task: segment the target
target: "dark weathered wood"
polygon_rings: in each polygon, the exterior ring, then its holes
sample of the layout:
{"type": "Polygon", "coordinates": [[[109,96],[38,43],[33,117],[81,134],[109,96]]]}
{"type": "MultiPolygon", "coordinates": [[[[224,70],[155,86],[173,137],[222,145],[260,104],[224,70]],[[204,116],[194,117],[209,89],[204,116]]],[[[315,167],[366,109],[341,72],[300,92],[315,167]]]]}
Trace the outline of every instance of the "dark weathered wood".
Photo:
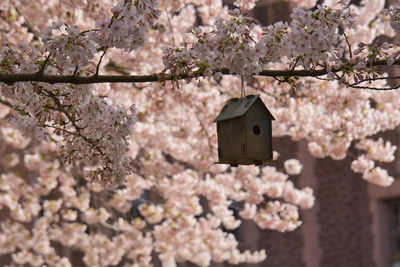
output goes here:
{"type": "Polygon", "coordinates": [[[242,131],[242,126],[240,118],[230,119],[231,120],[222,121],[217,123],[218,138],[218,142],[220,151],[220,161],[229,164],[237,164],[238,159],[242,158],[242,150],[241,146],[243,142],[244,138],[244,131],[242,131]]]}
{"type": "Polygon", "coordinates": [[[261,165],[272,160],[272,131],[271,122],[274,118],[262,101],[258,96],[250,95],[244,98],[235,99],[228,101],[216,119],[217,124],[218,142],[218,150],[219,164],[230,164],[231,166],[246,165],[261,165]],[[236,107],[242,110],[235,111],[236,107]]]}
{"type": "Polygon", "coordinates": [[[247,123],[246,131],[247,135],[247,147],[248,153],[247,157],[253,159],[253,161],[257,161],[266,162],[271,160],[270,154],[270,150],[272,150],[271,144],[272,132],[268,125],[269,120],[265,114],[264,108],[261,99],[258,99],[245,115],[247,123]]]}

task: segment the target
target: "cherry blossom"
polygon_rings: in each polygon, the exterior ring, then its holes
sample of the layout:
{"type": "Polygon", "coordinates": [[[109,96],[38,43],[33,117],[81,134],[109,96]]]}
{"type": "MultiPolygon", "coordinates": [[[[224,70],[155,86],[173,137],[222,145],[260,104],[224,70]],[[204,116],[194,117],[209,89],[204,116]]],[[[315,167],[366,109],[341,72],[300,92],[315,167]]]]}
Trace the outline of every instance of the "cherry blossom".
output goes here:
{"type": "Polygon", "coordinates": [[[234,2],[235,5],[241,9],[248,10],[250,10],[254,8],[256,3],[256,0],[238,0],[234,2]]]}
{"type": "Polygon", "coordinates": [[[391,19],[390,22],[391,27],[398,33],[400,30],[400,4],[398,3],[390,7],[389,11],[390,19],[391,19]]]}
{"type": "Polygon", "coordinates": [[[284,166],[287,173],[291,175],[296,175],[300,173],[302,168],[302,166],[298,160],[294,159],[289,159],[291,160],[287,160],[284,162],[284,166]]]}
{"type": "Polygon", "coordinates": [[[337,160],[352,156],[351,169],[372,185],[389,186],[395,179],[379,164],[394,161],[397,146],[375,135],[400,125],[400,99],[397,87],[387,80],[396,79],[376,67],[399,65],[400,46],[383,35],[394,38],[399,32],[399,4],[395,3],[386,10],[384,0],[361,1],[360,5],[350,5],[348,1],[326,1],[316,6],[314,0],[295,0],[290,21],[261,26],[245,11],[253,8],[256,1],[238,0],[233,3],[240,9],[231,10],[220,1],[199,0],[161,1],[144,0],[130,1],[63,1],[43,0],[38,2],[5,0],[0,5],[0,143],[0,210],[6,215],[0,223],[0,255],[8,257],[10,266],[28,264],[34,266],[72,266],[75,259],[87,266],[151,266],[155,256],[165,266],[175,266],[184,261],[203,267],[222,262],[233,264],[259,263],[267,259],[268,247],[252,251],[239,249],[239,243],[232,231],[240,229],[243,220],[252,220],[259,228],[288,232],[301,226],[301,210],[312,208],[316,200],[311,187],[298,188],[292,180],[292,175],[302,175],[302,160],[279,157],[279,151],[274,151],[274,161],[283,162],[283,167],[273,163],[260,166],[239,166],[217,165],[217,134],[213,121],[228,99],[244,94],[259,94],[276,119],[273,125],[273,137],[289,136],[295,141],[304,140],[311,155],[321,158],[328,157],[337,160]],[[61,251],[80,251],[79,260],[61,251]],[[347,152],[353,146],[356,156],[347,152]]]}

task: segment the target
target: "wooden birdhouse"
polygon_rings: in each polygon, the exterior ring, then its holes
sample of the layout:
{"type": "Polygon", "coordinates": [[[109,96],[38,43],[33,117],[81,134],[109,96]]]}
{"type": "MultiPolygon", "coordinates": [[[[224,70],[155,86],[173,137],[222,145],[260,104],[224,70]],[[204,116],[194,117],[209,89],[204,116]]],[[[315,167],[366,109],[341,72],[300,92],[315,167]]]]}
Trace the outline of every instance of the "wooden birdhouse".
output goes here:
{"type": "Polygon", "coordinates": [[[250,95],[240,98],[233,98],[228,101],[214,121],[217,123],[218,145],[218,154],[219,160],[218,164],[229,164],[236,167],[239,165],[250,165],[252,164],[259,165],[272,160],[272,127],[271,122],[275,119],[258,95],[250,95]]]}

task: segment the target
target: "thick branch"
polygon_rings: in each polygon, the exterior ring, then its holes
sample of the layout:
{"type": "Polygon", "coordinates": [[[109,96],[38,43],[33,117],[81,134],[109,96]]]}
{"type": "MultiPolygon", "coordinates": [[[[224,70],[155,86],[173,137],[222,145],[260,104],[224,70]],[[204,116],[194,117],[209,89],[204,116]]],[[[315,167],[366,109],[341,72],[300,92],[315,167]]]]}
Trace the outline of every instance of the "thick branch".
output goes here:
{"type": "Polygon", "coordinates": [[[151,82],[155,82],[159,81],[157,74],[138,76],[108,75],[96,75],[87,77],[83,77],[68,75],[43,75],[41,76],[36,73],[28,74],[14,74],[0,73],[0,82],[2,82],[11,85],[17,82],[41,82],[53,84],[58,83],[83,84],[106,83],[124,83],[151,82]]]}
{"type": "MultiPolygon", "coordinates": [[[[161,73],[157,74],[143,75],[95,75],[86,77],[82,77],[70,75],[38,75],[38,73],[24,74],[25,73],[18,74],[0,73],[0,82],[2,82],[11,85],[17,82],[41,82],[53,84],[58,83],[83,84],[108,83],[134,83],[155,82],[159,82],[192,78],[187,75],[174,75],[161,73]]],[[[257,76],[278,77],[316,77],[325,75],[329,72],[325,69],[318,69],[314,70],[263,70],[257,76]]],[[[372,66],[388,66],[387,62],[384,60],[373,61],[372,66]]],[[[228,69],[222,69],[220,72],[224,74],[230,74],[234,75],[234,73],[230,73],[228,69]]],[[[340,68],[338,69],[332,69],[331,72],[338,72],[344,70],[340,68]]],[[[396,65],[400,65],[400,59],[398,59],[392,64],[396,65]]]]}

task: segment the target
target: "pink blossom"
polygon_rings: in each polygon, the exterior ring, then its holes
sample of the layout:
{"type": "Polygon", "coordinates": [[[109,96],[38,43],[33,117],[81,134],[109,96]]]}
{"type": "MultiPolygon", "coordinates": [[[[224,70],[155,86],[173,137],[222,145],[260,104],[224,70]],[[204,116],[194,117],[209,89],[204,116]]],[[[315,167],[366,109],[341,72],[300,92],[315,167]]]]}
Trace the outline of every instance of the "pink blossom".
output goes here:
{"type": "Polygon", "coordinates": [[[365,155],[362,155],[352,162],[351,167],[353,171],[361,173],[367,172],[373,168],[374,168],[374,161],[371,160],[366,158],[365,155]]]}
{"type": "Polygon", "coordinates": [[[375,168],[368,170],[363,173],[363,178],[368,181],[374,184],[381,186],[389,186],[394,182],[394,178],[388,175],[387,171],[379,167],[375,167],[375,168]]]}
{"type": "Polygon", "coordinates": [[[139,208],[140,212],[146,219],[150,224],[155,224],[160,222],[163,218],[163,208],[160,206],[158,206],[150,204],[151,205],[146,204],[142,204],[139,208]]]}
{"type": "Polygon", "coordinates": [[[255,6],[255,4],[256,0],[236,0],[234,3],[235,5],[241,9],[246,10],[250,10],[254,8],[255,6]]]}
{"type": "Polygon", "coordinates": [[[361,150],[365,150],[367,152],[366,157],[370,159],[382,162],[391,162],[395,159],[394,154],[397,148],[398,147],[393,145],[388,141],[384,142],[382,138],[380,138],[376,141],[375,141],[371,139],[362,139],[356,146],[357,148],[361,150]]]}
{"type": "Polygon", "coordinates": [[[247,203],[245,203],[244,209],[239,213],[242,218],[247,219],[252,219],[255,215],[257,210],[256,205],[247,203]]]}
{"type": "Polygon", "coordinates": [[[394,5],[389,9],[390,20],[391,18],[390,24],[391,26],[397,33],[400,32],[400,21],[399,17],[400,11],[400,4],[398,3],[394,5]]]}
{"type": "Polygon", "coordinates": [[[301,171],[303,167],[297,159],[289,159],[284,162],[285,171],[290,175],[298,175],[301,171]]]}

